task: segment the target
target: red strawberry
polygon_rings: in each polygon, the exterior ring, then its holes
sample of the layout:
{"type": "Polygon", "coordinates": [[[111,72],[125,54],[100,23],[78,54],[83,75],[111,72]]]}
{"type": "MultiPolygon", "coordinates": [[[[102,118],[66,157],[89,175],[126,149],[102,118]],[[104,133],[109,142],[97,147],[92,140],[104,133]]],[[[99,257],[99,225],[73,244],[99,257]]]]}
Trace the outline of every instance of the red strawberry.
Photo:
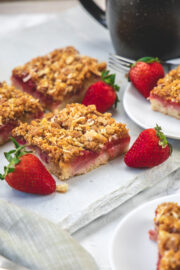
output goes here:
{"type": "Polygon", "coordinates": [[[145,98],[149,97],[150,93],[151,90],[156,86],[157,82],[160,78],[164,77],[164,71],[162,66],[158,58],[144,57],[140,59],[137,62],[131,66],[129,73],[129,78],[132,83],[136,88],[145,98]]]}
{"type": "Polygon", "coordinates": [[[58,187],[56,187],[56,183],[54,179],[41,162],[36,156],[25,150],[25,146],[21,146],[17,143],[15,139],[11,138],[15,145],[16,149],[4,154],[9,163],[7,167],[4,167],[4,175],[0,174],[0,179],[5,179],[9,185],[13,188],[27,193],[31,193],[45,195],[51,194],[57,190],[60,191],[58,187]]]}
{"type": "Polygon", "coordinates": [[[99,81],[91,85],[88,89],[82,102],[82,104],[86,105],[86,106],[94,104],[95,105],[97,110],[102,113],[108,110],[109,109],[115,104],[115,108],[116,107],[119,100],[118,99],[116,92],[120,90],[119,86],[115,85],[115,74],[113,74],[109,75],[109,71],[104,71],[102,74],[102,81],[99,81]]]}
{"type": "Polygon", "coordinates": [[[170,144],[168,143],[166,138],[164,134],[162,133],[161,129],[162,128],[157,125],[155,128],[147,129],[141,132],[140,134],[132,146],[126,154],[124,160],[127,166],[137,168],[149,167],[153,167],[158,165],[162,163],[166,160],[168,159],[172,152],[172,148],[170,144]]]}

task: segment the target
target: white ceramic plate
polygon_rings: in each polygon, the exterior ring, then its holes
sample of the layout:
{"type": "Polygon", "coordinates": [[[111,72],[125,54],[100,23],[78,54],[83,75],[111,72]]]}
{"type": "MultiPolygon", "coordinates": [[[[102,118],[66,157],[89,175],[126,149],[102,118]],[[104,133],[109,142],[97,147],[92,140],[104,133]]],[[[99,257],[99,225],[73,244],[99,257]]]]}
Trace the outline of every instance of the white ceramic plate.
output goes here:
{"type": "Polygon", "coordinates": [[[110,248],[110,257],[111,265],[113,270],[145,270],[156,270],[157,256],[158,258],[157,244],[149,239],[148,231],[154,227],[153,224],[154,212],[158,204],[169,201],[174,202],[180,203],[180,194],[176,194],[174,195],[168,196],[157,199],[147,203],[139,207],[134,210],[123,219],[117,227],[113,236],[112,242],[110,248]]]}
{"type": "Polygon", "coordinates": [[[123,101],[124,108],[129,117],[137,124],[143,128],[151,128],[155,126],[157,124],[161,126],[163,131],[167,137],[176,139],[180,139],[180,120],[178,120],[174,118],[167,115],[165,115],[159,112],[152,111],[151,107],[150,102],[145,99],[135,88],[132,84],[129,84],[124,94],[123,101]]]}

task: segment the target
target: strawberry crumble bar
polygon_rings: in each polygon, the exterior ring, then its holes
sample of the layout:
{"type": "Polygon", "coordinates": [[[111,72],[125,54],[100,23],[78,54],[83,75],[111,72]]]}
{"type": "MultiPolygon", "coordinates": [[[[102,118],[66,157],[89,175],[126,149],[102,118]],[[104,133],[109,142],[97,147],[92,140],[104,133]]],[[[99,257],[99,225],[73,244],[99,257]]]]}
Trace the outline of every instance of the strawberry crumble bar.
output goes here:
{"type": "Polygon", "coordinates": [[[11,134],[12,129],[19,125],[20,121],[25,122],[29,122],[33,119],[42,117],[43,113],[43,109],[41,105],[39,103],[37,99],[35,99],[31,96],[16,89],[12,86],[7,86],[6,82],[2,82],[1,84],[0,82],[0,145],[8,141],[11,134]]]}
{"type": "Polygon", "coordinates": [[[152,108],[154,111],[158,111],[176,118],[180,120],[180,65],[177,69],[173,70],[172,70],[163,78],[159,80],[157,86],[151,91],[149,99],[151,103],[152,108]]]}
{"type": "Polygon", "coordinates": [[[64,180],[76,175],[84,174],[93,169],[122,154],[128,150],[130,137],[124,124],[118,123],[112,118],[110,113],[103,114],[97,111],[94,105],[85,106],[81,104],[72,104],[67,106],[62,111],[54,113],[49,113],[42,119],[33,121],[29,124],[25,123],[13,130],[13,136],[22,144],[26,143],[30,148],[35,150],[46,164],[48,169],[62,180],[64,180]]]}
{"type": "Polygon", "coordinates": [[[156,241],[158,242],[159,258],[158,256],[157,270],[179,270],[180,268],[180,207],[177,203],[173,203],[169,202],[170,203],[164,203],[158,206],[155,213],[156,214],[154,219],[155,229],[153,232],[152,229],[149,233],[151,239],[156,241]]]}
{"type": "Polygon", "coordinates": [[[60,109],[64,108],[66,104],[69,104],[75,102],[81,102],[89,86],[93,83],[100,79],[101,73],[106,67],[106,63],[103,62],[99,63],[96,59],[85,56],[81,56],[75,48],[71,47],[66,47],[64,48],[55,50],[47,55],[35,58],[31,61],[22,66],[15,68],[12,73],[12,81],[13,85],[22,90],[29,93],[40,100],[40,102],[46,106],[49,110],[60,109]]]}

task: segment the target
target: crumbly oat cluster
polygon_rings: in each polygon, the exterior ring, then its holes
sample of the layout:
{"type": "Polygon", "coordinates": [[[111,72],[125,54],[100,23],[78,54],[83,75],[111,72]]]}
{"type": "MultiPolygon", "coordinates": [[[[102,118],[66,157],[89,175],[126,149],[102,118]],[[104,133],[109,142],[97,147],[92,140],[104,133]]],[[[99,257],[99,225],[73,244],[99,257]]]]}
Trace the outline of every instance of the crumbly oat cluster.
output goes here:
{"type": "Polygon", "coordinates": [[[180,66],[178,66],[178,68],[174,70],[171,70],[164,78],[160,79],[159,80],[156,87],[151,91],[151,95],[156,95],[161,97],[166,100],[174,102],[180,103],[180,66]]]}
{"type": "Polygon", "coordinates": [[[54,101],[62,101],[64,97],[69,94],[74,94],[81,90],[85,81],[85,80],[100,76],[102,71],[106,68],[106,64],[104,62],[100,63],[95,59],[87,56],[81,56],[75,48],[71,47],[66,47],[66,48],[54,50],[54,51],[44,56],[35,58],[31,61],[27,63],[23,66],[18,67],[13,70],[13,76],[17,76],[23,79],[23,83],[31,80],[35,83],[37,91],[52,97],[54,101]]]}
{"type": "Polygon", "coordinates": [[[41,112],[43,112],[43,107],[39,104],[38,100],[29,95],[24,93],[19,90],[15,89],[13,86],[9,86],[6,82],[2,82],[1,84],[0,82],[0,126],[9,122],[13,121],[17,122],[22,119],[23,119],[29,114],[35,115],[41,112]]]}
{"type": "Polygon", "coordinates": [[[180,269],[180,206],[177,205],[179,204],[173,203],[164,203],[160,205],[159,205],[156,211],[156,216],[154,220],[155,224],[158,234],[158,244],[160,256],[162,256],[160,262],[159,270],[176,270],[180,269]]]}
{"type": "Polygon", "coordinates": [[[26,123],[13,130],[13,136],[16,137],[22,136],[24,138],[28,145],[36,146],[46,153],[47,153],[51,160],[57,164],[61,161],[65,162],[69,162],[74,158],[82,154],[86,150],[98,152],[104,147],[106,143],[129,136],[125,125],[120,123],[116,123],[109,113],[102,114],[97,111],[94,105],[86,106],[78,104],[65,105],[67,106],[63,110],[57,113],[48,113],[43,119],[32,121],[30,125],[26,123]]]}

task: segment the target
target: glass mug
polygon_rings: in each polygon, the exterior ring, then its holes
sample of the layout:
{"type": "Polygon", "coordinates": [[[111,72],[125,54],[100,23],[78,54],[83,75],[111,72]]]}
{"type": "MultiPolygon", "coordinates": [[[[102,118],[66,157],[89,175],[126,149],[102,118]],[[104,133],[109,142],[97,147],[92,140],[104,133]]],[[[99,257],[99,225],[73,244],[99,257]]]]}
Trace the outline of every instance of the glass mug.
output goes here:
{"type": "Polygon", "coordinates": [[[180,57],[180,0],[106,0],[106,13],[91,0],[79,0],[84,7],[88,10],[90,14],[104,26],[109,29],[113,45],[117,54],[128,58],[137,59],[143,56],[156,56],[165,60],[180,57]]]}

